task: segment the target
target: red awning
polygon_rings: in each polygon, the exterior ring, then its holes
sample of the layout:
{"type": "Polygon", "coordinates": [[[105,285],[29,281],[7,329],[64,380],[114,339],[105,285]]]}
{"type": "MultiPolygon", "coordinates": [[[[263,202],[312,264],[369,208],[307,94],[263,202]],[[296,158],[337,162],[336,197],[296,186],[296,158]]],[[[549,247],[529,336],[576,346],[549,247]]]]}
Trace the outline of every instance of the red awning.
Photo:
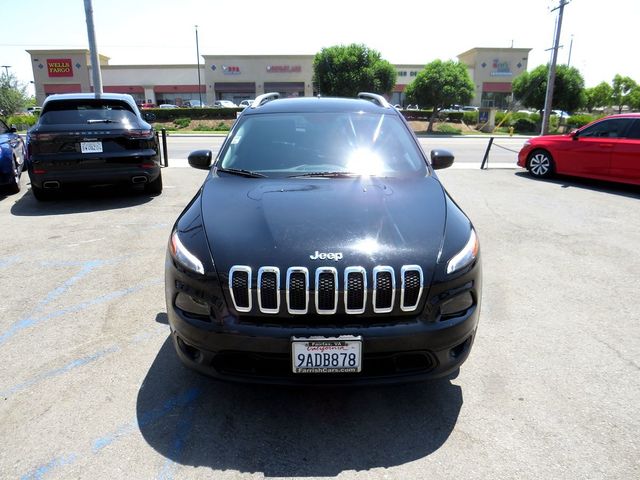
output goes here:
{"type": "MultiPolygon", "coordinates": [[[[198,93],[198,85],[157,85],[153,87],[154,93],[198,93]]],[[[206,93],[206,89],[205,85],[200,85],[200,93],[206,93]]]]}
{"type": "Polygon", "coordinates": [[[402,84],[400,85],[396,84],[393,88],[393,90],[392,91],[396,93],[401,93],[405,91],[407,85],[402,84]]]}
{"type": "Polygon", "coordinates": [[[494,93],[512,93],[512,84],[509,82],[483,82],[483,87],[482,91],[489,93],[489,92],[494,93]]]}
{"type": "Polygon", "coordinates": [[[78,93],[82,92],[81,84],[43,84],[45,95],[53,94],[70,93],[78,93]]]}

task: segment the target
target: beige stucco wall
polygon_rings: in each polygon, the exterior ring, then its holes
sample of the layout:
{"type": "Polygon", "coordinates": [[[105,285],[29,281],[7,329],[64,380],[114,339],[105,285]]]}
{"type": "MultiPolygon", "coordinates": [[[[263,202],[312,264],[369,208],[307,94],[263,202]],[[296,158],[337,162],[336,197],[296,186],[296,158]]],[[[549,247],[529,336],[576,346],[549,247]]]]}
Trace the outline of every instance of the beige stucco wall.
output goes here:
{"type": "Polygon", "coordinates": [[[91,85],[89,68],[90,62],[88,50],[30,50],[27,52],[31,55],[37,105],[41,105],[45,98],[45,84],[65,85],[74,84],[80,84],[83,91],[90,91],[90,85],[91,85]],[[71,60],[72,74],[71,76],[58,77],[52,76],[48,69],[47,60],[52,60],[54,59],[67,59],[71,60]]]}
{"type": "Polygon", "coordinates": [[[265,93],[264,84],[271,82],[299,82],[304,83],[304,96],[313,96],[312,72],[313,55],[276,55],[272,56],[252,55],[203,55],[205,63],[205,71],[207,103],[212,103],[215,99],[215,82],[227,83],[238,82],[242,83],[255,81],[256,95],[265,93]]]}
{"type": "Polygon", "coordinates": [[[522,73],[527,70],[530,48],[475,48],[458,55],[459,61],[467,65],[470,75],[474,82],[475,86],[475,96],[471,103],[474,105],[480,105],[483,83],[512,83],[515,78],[522,73]]]}

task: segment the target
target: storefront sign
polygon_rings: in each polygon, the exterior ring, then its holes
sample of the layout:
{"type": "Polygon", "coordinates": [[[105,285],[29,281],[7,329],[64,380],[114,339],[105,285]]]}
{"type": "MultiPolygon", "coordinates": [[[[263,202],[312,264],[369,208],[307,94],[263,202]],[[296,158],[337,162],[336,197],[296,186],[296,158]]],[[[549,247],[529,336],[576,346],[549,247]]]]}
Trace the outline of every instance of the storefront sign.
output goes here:
{"type": "Polygon", "coordinates": [[[491,76],[512,76],[513,74],[510,69],[510,63],[506,61],[502,61],[502,62],[498,59],[494,59],[492,63],[493,71],[489,72],[491,76]]]}
{"type": "Polygon", "coordinates": [[[228,75],[237,75],[241,74],[240,68],[239,66],[227,65],[222,65],[223,73],[223,74],[228,75]]]}
{"type": "Polygon", "coordinates": [[[267,65],[266,69],[268,73],[299,73],[303,70],[300,65],[267,65]]]}
{"type": "Polygon", "coordinates": [[[47,59],[47,69],[49,77],[73,77],[73,72],[72,63],[71,59],[47,59]]]}

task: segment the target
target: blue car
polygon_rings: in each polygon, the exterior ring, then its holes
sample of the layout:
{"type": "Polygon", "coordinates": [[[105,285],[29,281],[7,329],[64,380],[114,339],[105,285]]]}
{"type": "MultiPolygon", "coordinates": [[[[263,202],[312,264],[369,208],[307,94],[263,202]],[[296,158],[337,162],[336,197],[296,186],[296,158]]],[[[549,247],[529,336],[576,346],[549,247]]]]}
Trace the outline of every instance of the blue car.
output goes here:
{"type": "Polygon", "coordinates": [[[12,127],[8,127],[4,121],[0,120],[0,188],[6,192],[12,194],[20,192],[20,179],[25,163],[26,154],[25,145],[21,137],[16,133],[16,129],[12,127]]]}

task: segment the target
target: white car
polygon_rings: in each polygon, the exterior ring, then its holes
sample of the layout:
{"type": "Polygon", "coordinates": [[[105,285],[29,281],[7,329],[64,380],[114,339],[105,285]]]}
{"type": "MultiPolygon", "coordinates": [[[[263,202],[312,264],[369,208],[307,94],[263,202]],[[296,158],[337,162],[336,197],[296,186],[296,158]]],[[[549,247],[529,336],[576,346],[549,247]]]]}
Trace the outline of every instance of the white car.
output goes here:
{"type": "Polygon", "coordinates": [[[160,103],[159,108],[164,109],[174,109],[179,108],[179,107],[173,104],[161,104],[160,103]]]}
{"type": "Polygon", "coordinates": [[[244,99],[246,100],[242,100],[238,106],[242,108],[246,108],[250,106],[253,103],[254,99],[244,99]]]}
{"type": "Polygon", "coordinates": [[[231,101],[227,100],[219,100],[214,102],[214,107],[219,108],[237,108],[237,105],[231,101]]]}

